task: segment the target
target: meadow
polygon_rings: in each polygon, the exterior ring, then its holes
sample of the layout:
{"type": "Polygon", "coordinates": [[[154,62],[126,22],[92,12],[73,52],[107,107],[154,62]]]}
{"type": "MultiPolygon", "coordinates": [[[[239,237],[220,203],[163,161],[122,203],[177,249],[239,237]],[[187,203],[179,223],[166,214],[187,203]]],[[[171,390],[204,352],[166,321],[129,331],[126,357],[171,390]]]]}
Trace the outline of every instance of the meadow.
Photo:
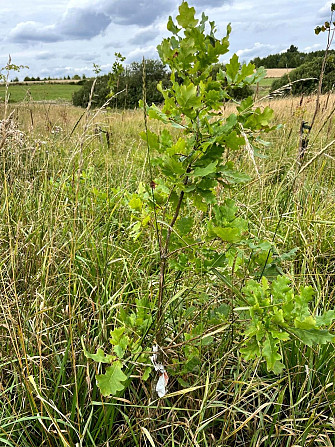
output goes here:
{"type": "MultiPolygon", "coordinates": [[[[155,297],[159,273],[155,235],[147,232],[134,236],[134,221],[128,205],[130,196],[138,190],[138,185],[150,183],[147,147],[138,134],[144,130],[143,111],[85,111],[68,105],[27,103],[10,106],[11,119],[1,143],[1,203],[0,226],[1,261],[0,342],[0,444],[19,447],[52,446],[202,446],[281,446],[331,446],[335,444],[334,383],[335,355],[332,343],[310,348],[293,339],[284,353],[285,371],[278,375],[267,372],[262,360],[245,361],[239,352],[244,316],[237,311],[229,313],[234,297],[231,289],[215,275],[203,277],[198,273],[167,271],[171,295],[164,318],[174,336],[165,341],[165,362],[171,366],[184,361],[188,345],[187,338],[181,342],[184,351],[180,352],[178,335],[193,330],[193,310],[202,305],[204,322],[213,302],[221,306],[222,314],[207,335],[213,338],[212,346],[200,345],[201,363],[179,375],[170,375],[167,395],[159,400],[154,392],[155,378],[141,376],[139,364],[133,364],[132,379],[123,392],[104,398],[97,387],[95,377],[104,367],[87,359],[83,351],[95,352],[100,346],[108,352],[110,331],[117,326],[120,308],[131,310],[142,297],[155,297]],[[190,311],[186,320],[178,318],[185,309],[190,311]]],[[[269,144],[260,145],[253,161],[244,147],[233,155],[236,166],[250,175],[251,181],[222,193],[238,203],[240,215],[248,219],[250,229],[262,238],[274,241],[277,257],[281,257],[281,269],[291,278],[293,286],[312,285],[316,291],[313,310],[333,308],[335,299],[335,158],[333,145],[321,152],[335,137],[332,123],[335,95],[323,97],[302,171],[297,159],[301,121],[311,121],[315,106],[315,97],[259,100],[260,107],[269,106],[274,109],[277,129],[265,137],[269,144]]],[[[160,125],[149,119],[149,129],[160,130],[160,125]]],[[[200,222],[207,217],[197,211],[195,218],[200,222]]],[[[225,113],[234,109],[232,104],[226,107],[225,113]]],[[[151,349],[153,339],[145,342],[151,349]]],[[[242,280],[236,275],[236,287],[242,280]]]]}
{"type": "MultiPolygon", "coordinates": [[[[29,81],[25,83],[9,83],[9,102],[13,103],[26,102],[36,102],[42,101],[47,103],[56,101],[61,102],[72,102],[72,95],[83,87],[71,81],[59,81],[35,82],[29,81]]],[[[272,82],[287,72],[287,69],[269,69],[265,78],[261,80],[258,87],[260,96],[266,96],[269,92],[272,82]]],[[[6,92],[6,88],[4,84],[0,84],[0,102],[4,102],[6,92]]]]}
{"type": "MultiPolygon", "coordinates": [[[[82,86],[68,83],[43,83],[31,82],[28,84],[9,84],[9,101],[12,102],[47,101],[64,101],[71,102],[73,93],[79,90],[82,86]]],[[[6,88],[5,85],[0,85],[0,101],[4,102],[6,88]]]]}

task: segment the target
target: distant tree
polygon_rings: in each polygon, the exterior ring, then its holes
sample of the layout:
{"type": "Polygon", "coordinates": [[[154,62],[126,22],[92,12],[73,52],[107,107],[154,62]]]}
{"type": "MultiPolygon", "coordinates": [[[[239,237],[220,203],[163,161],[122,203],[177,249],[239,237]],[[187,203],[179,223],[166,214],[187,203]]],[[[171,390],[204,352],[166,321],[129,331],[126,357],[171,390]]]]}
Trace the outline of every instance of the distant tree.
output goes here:
{"type": "MultiPolygon", "coordinates": [[[[94,91],[94,95],[92,99],[92,107],[101,107],[106,101],[107,96],[110,91],[108,87],[108,82],[109,78],[108,75],[104,75],[97,78],[94,91]]],[[[74,105],[76,106],[87,107],[93,82],[93,79],[88,79],[84,84],[81,89],[74,93],[72,99],[74,105]]]]}
{"type": "Polygon", "coordinates": [[[279,63],[278,64],[278,68],[284,68],[288,67],[291,68],[291,65],[289,65],[289,59],[286,55],[285,53],[280,59],[279,63]]]}
{"type": "Polygon", "coordinates": [[[298,52],[298,47],[297,47],[293,45],[291,45],[287,50],[287,52],[291,53],[295,53],[298,52]]]}
{"type": "MultiPolygon", "coordinates": [[[[111,87],[114,94],[121,92],[117,97],[111,100],[110,107],[129,108],[134,108],[138,106],[138,102],[142,97],[142,63],[134,62],[118,73],[119,76],[117,84],[112,76],[113,85],[111,85],[111,75],[98,76],[96,84],[92,104],[97,107],[101,107],[106,101],[108,96],[111,92],[111,87]]],[[[161,94],[157,89],[157,83],[161,80],[166,87],[168,80],[168,75],[164,66],[159,60],[146,60],[146,93],[148,104],[155,103],[159,104],[163,99],[161,94]]],[[[73,95],[73,104],[78,106],[87,107],[88,101],[93,79],[86,81],[82,88],[73,95]]]]}
{"type": "Polygon", "coordinates": [[[76,74],[71,78],[74,80],[79,80],[82,78],[77,74],[76,74]]]}

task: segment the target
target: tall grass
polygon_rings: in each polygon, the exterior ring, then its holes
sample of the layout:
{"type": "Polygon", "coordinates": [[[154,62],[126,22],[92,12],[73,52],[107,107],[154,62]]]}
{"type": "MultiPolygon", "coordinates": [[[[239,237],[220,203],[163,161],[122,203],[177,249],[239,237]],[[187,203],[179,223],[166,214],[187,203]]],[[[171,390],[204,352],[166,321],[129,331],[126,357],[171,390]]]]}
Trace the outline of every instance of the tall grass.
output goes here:
{"type": "MultiPolygon", "coordinates": [[[[96,368],[83,356],[83,346],[92,353],[98,347],[108,348],[109,332],[115,325],[119,307],[131,310],[136,298],[155,297],[158,276],[157,249],[154,237],[133,238],[131,217],[125,202],[125,194],[136,190],[139,181],[147,182],[146,149],[138,136],[143,127],[141,112],[101,112],[92,121],[93,111],[80,119],[82,112],[69,106],[28,105],[16,107],[13,118],[22,134],[19,143],[14,134],[3,134],[5,142],[1,150],[1,203],[0,226],[1,265],[0,374],[0,444],[23,447],[42,446],[277,446],[330,446],[335,444],[334,387],[335,356],[332,345],[304,349],[296,342],[292,342],[285,358],[286,372],[279,376],[269,374],[262,363],[245,363],[237,352],[241,340],[236,321],[233,332],[228,320],[215,335],[217,342],[212,350],[203,348],[200,367],[196,373],[190,373],[182,380],[171,376],[167,398],[157,400],[153,391],[153,380],[143,381],[135,364],[133,371],[134,379],[123,394],[113,398],[102,398],[95,382],[96,368]],[[111,137],[109,146],[101,129],[108,131],[111,137]]],[[[251,223],[250,230],[274,241],[278,255],[298,247],[293,263],[284,261],[282,267],[296,284],[312,284],[317,290],[316,311],[334,306],[334,240],[335,230],[334,149],[322,155],[299,176],[297,162],[301,119],[309,120],[313,113],[313,98],[305,98],[301,105],[297,99],[283,99],[270,102],[282,127],[269,136],[270,146],[261,146],[256,162],[261,177],[255,175],[254,167],[246,152],[236,154],[236,163],[255,177],[246,187],[232,193],[251,223]]],[[[168,278],[176,297],[165,317],[173,335],[166,343],[168,358],[178,362],[178,338],[192,323],[192,306],[205,292],[211,300],[230,306],[232,295],[218,278],[182,277],[177,282],[171,271],[168,278]],[[179,306],[189,307],[191,316],[189,322],[178,319],[179,306]],[[184,288],[188,291],[180,298],[177,292],[184,288]]],[[[304,164],[335,137],[331,124],[335,97],[323,98],[323,103],[304,164]]],[[[205,317],[207,309],[204,301],[202,311],[205,317]]],[[[151,347],[153,340],[147,340],[147,346],[151,347]]]]}

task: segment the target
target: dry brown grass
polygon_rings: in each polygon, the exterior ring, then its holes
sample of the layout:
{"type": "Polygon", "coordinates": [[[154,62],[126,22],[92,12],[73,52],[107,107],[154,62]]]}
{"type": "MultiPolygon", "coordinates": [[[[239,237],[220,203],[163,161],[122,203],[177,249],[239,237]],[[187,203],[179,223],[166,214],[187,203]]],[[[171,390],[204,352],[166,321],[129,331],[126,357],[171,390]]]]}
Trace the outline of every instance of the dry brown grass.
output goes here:
{"type": "Polygon", "coordinates": [[[279,78],[284,75],[288,73],[294,69],[291,68],[274,68],[270,69],[266,69],[267,73],[265,77],[266,78],[279,78]]]}

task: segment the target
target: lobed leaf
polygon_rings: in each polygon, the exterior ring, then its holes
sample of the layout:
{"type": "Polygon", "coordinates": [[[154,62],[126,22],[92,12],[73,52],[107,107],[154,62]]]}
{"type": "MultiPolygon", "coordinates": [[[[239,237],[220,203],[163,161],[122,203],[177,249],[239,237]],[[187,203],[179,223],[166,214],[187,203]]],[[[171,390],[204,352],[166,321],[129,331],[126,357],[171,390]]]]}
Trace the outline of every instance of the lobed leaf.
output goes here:
{"type": "Polygon", "coordinates": [[[115,395],[119,391],[124,391],[125,385],[121,383],[127,380],[127,376],[123,373],[122,368],[122,362],[116,361],[109,367],[107,367],[105,374],[97,375],[96,378],[98,386],[103,396],[108,397],[106,396],[115,395]]]}

